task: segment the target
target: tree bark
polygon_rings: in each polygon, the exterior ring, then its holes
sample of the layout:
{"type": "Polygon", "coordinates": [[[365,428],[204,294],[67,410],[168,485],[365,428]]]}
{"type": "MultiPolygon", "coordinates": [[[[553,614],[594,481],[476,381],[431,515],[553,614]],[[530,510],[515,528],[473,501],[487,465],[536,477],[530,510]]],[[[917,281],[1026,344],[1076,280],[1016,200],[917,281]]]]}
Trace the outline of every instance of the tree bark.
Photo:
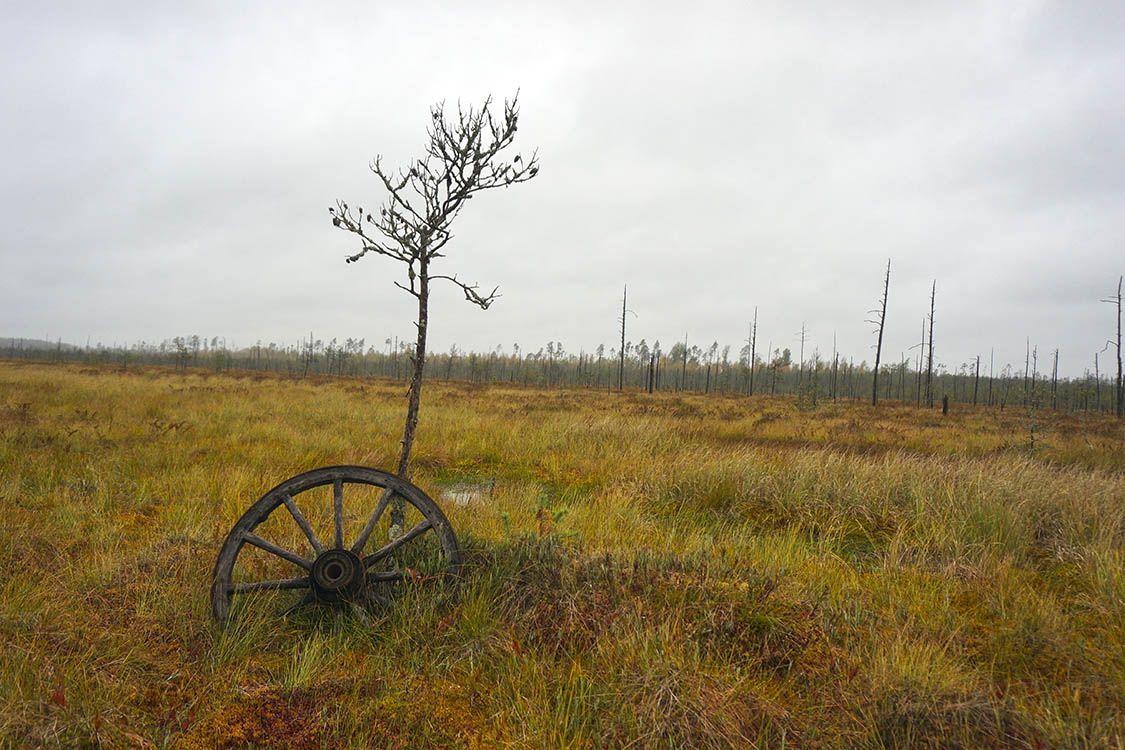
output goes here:
{"type": "Polygon", "coordinates": [[[974,380],[973,395],[973,405],[976,406],[978,402],[979,376],[980,376],[980,356],[978,355],[976,359],[976,364],[974,380]]]}
{"type": "Polygon", "coordinates": [[[1118,419],[1122,418],[1125,412],[1125,388],[1123,388],[1122,365],[1122,352],[1121,348],[1122,328],[1121,320],[1122,314],[1122,281],[1123,277],[1119,277],[1119,283],[1116,296],[1117,316],[1117,343],[1116,341],[1117,355],[1116,406],[1116,415],[1118,419]]]}
{"type": "Polygon", "coordinates": [[[879,324],[876,356],[873,377],[872,404],[873,406],[877,405],[877,385],[881,355],[887,302],[889,290],[890,258],[888,260],[885,277],[884,291],[879,317],[879,324]]]}
{"type": "Polygon", "coordinates": [[[620,360],[618,382],[618,390],[622,392],[624,379],[625,353],[626,327],[626,314],[627,284],[623,289],[623,297],[621,321],[621,341],[619,355],[620,360]]]}
{"type": "MultiPolygon", "coordinates": [[[[408,407],[397,475],[408,482],[409,464],[418,420],[427,342],[429,279],[428,272],[428,262],[423,255],[419,265],[418,316],[416,323],[417,335],[415,351],[412,360],[413,368],[408,398],[408,407]]],[[[397,495],[393,500],[390,519],[390,538],[397,538],[403,533],[404,513],[404,503],[397,495]]]]}
{"type": "Polygon", "coordinates": [[[929,319],[928,348],[926,383],[926,394],[927,404],[929,408],[933,408],[932,371],[933,373],[933,342],[934,304],[936,293],[936,279],[933,284],[931,296],[931,309],[929,319]]]}
{"type": "Polygon", "coordinates": [[[755,307],[754,319],[752,327],[750,359],[749,363],[750,367],[749,380],[749,390],[748,395],[752,396],[754,391],[754,371],[756,359],[756,339],[757,317],[757,307],[755,307]]]}

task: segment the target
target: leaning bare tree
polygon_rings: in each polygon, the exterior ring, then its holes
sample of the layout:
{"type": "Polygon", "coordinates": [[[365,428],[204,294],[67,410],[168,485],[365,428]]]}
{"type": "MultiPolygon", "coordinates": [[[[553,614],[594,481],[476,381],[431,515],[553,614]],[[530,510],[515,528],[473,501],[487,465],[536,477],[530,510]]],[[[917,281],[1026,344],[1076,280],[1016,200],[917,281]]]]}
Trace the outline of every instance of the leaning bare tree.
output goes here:
{"type": "Polygon", "coordinates": [[[867,322],[877,325],[877,341],[875,363],[873,377],[872,406],[877,405],[877,385],[881,356],[887,302],[889,289],[890,259],[888,259],[884,282],[884,289],[879,309],[869,311],[869,314],[875,315],[877,319],[868,319],[867,322]]]}
{"type": "MultiPolygon", "coordinates": [[[[456,115],[447,118],[443,102],[432,107],[425,155],[414,160],[409,166],[397,170],[385,169],[378,155],[369,166],[388,195],[377,213],[367,213],[342,201],[329,210],[334,226],[358,236],[362,249],[345,259],[350,264],[370,253],[386,256],[405,265],[407,284],[393,283],[417,299],[416,344],[411,362],[413,367],[398,472],[406,480],[417,425],[426,353],[431,281],[448,281],[460,289],[468,301],[486,310],[497,297],[497,289],[482,294],[477,285],[460,281],[456,275],[435,274],[431,268],[453,236],[450,227],[466,202],[482,191],[529,181],[539,172],[537,151],[527,160],[517,153],[508,162],[500,154],[514,142],[518,120],[518,93],[511,101],[505,100],[502,114],[494,115],[490,96],[479,109],[457,107],[456,115]]],[[[397,498],[391,508],[391,536],[402,534],[403,504],[397,498]]]]}

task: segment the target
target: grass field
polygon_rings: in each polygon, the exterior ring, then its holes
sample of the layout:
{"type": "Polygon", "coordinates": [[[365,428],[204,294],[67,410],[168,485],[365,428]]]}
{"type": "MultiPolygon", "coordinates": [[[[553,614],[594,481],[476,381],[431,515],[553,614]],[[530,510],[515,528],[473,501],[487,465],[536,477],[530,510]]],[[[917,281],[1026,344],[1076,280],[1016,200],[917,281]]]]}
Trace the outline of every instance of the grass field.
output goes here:
{"type": "MultiPolygon", "coordinates": [[[[213,627],[207,600],[212,566],[223,537],[246,507],[281,479],[326,463],[394,468],[405,405],[405,385],[380,381],[324,380],[0,362],[0,745],[18,747],[476,747],[947,747],[1068,748],[1125,747],[1125,425],[1105,416],[958,407],[948,416],[907,407],[828,404],[803,412],[791,400],[721,396],[556,391],[429,382],[424,393],[413,480],[442,504],[465,548],[465,580],[455,589],[413,582],[369,623],[324,612],[278,619],[267,594],[243,597],[229,628],[213,627]]],[[[348,524],[363,524],[363,509],[349,506],[348,524]]]]}

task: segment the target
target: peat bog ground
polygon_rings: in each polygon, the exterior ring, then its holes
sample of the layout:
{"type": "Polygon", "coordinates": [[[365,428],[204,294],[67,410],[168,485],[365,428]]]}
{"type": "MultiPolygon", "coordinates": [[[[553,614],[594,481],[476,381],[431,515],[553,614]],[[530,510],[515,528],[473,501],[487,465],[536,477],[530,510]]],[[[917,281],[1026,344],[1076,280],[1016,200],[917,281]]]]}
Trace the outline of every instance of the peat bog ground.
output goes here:
{"type": "MultiPolygon", "coordinates": [[[[440,503],[461,540],[466,566],[455,589],[412,580],[368,623],[320,610],[279,619],[268,594],[242,597],[227,629],[211,622],[207,591],[217,549],[237,517],[271,486],[301,471],[332,463],[394,468],[405,408],[404,383],[365,379],[294,379],[270,374],[0,362],[0,746],[189,748],[544,747],[923,747],[1088,748],[1125,746],[1125,425],[1105,415],[956,405],[948,416],[911,406],[824,402],[802,411],[791,398],[567,390],[428,380],[423,399],[412,479],[440,503]]],[[[350,504],[345,522],[362,526],[365,510],[350,504]]]]}

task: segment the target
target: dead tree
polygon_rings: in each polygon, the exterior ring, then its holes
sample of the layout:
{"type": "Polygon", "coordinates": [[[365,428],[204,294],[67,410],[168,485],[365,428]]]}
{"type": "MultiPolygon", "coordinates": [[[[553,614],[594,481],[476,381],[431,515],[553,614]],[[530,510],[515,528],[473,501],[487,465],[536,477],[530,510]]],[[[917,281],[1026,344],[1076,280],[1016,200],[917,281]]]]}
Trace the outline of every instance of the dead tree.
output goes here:
{"type": "Polygon", "coordinates": [[[1051,386],[1052,402],[1052,408],[1057,410],[1058,406],[1057,382],[1059,350],[1057,347],[1054,353],[1054,358],[1052,372],[1052,382],[1051,386]]]}
{"type": "MultiPolygon", "coordinates": [[[[404,479],[408,479],[409,462],[417,424],[426,352],[431,281],[447,281],[460,289],[467,301],[486,310],[498,296],[497,289],[482,294],[477,285],[460,281],[456,275],[434,274],[432,264],[446,255],[443,251],[452,238],[451,225],[468,200],[484,190],[511,186],[532,179],[540,170],[536,151],[526,160],[518,154],[506,162],[500,154],[514,142],[518,121],[518,96],[504,102],[502,114],[494,115],[490,96],[479,109],[457,107],[456,114],[447,118],[443,102],[432,107],[425,154],[400,170],[385,169],[378,155],[369,165],[387,195],[381,208],[373,214],[339,200],[329,211],[333,225],[359,237],[361,250],[345,258],[350,264],[370,253],[385,256],[406,265],[406,283],[393,282],[417,300],[416,342],[411,360],[412,371],[398,473],[404,479]]],[[[397,498],[391,513],[391,535],[396,536],[402,532],[403,504],[397,498]]]]}
{"type": "Polygon", "coordinates": [[[932,384],[933,362],[933,335],[934,313],[934,305],[936,294],[936,279],[933,283],[931,295],[931,308],[929,318],[927,367],[926,378],[926,394],[927,404],[930,409],[934,406],[932,384]]]}
{"type": "Polygon", "coordinates": [[[980,357],[979,353],[976,357],[976,362],[974,379],[973,390],[973,398],[972,402],[975,407],[978,402],[978,395],[980,372],[980,357]]]}
{"type": "Polygon", "coordinates": [[[680,384],[680,390],[683,391],[686,387],[685,378],[686,380],[686,368],[688,353],[688,337],[686,332],[683,349],[683,357],[680,384]]]}
{"type": "Polygon", "coordinates": [[[877,337],[876,355],[873,376],[872,405],[877,405],[877,385],[881,356],[881,349],[885,324],[886,309],[889,289],[890,259],[888,259],[884,282],[884,291],[878,309],[869,311],[869,314],[875,315],[877,319],[870,319],[866,321],[877,326],[877,337]]]}
{"type": "Polygon", "coordinates": [[[621,332],[621,344],[619,352],[619,356],[620,360],[619,365],[618,388],[619,391],[623,390],[626,347],[626,318],[628,313],[633,312],[626,309],[627,295],[627,284],[623,289],[622,311],[620,319],[621,332]]]}
{"type": "Polygon", "coordinates": [[[1115,388],[1116,417],[1122,418],[1125,411],[1123,402],[1125,395],[1123,388],[1122,369],[1122,351],[1121,347],[1122,331],[1122,281],[1124,277],[1119,277],[1119,282],[1115,296],[1100,301],[1116,305],[1117,311],[1117,330],[1116,343],[1108,341],[1103,351],[1111,346],[1115,346],[1117,354],[1117,374],[1115,388]]]}
{"type": "Polygon", "coordinates": [[[769,340],[767,347],[767,358],[769,361],[766,367],[766,373],[770,383],[770,395],[774,395],[776,387],[776,365],[773,356],[772,340],[769,340]]]}
{"type": "Polygon", "coordinates": [[[757,306],[755,306],[753,323],[752,324],[750,340],[749,376],[748,391],[748,395],[752,396],[754,391],[754,377],[756,346],[757,314],[757,306]]]}

